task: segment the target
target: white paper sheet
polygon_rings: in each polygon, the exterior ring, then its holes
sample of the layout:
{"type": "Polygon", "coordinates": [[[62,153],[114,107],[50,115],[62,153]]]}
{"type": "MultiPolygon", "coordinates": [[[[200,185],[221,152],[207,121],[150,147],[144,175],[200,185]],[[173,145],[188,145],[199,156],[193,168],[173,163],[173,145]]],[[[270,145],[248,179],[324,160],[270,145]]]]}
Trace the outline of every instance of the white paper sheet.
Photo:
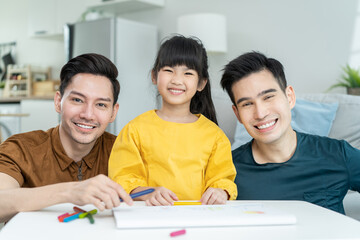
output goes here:
{"type": "Polygon", "coordinates": [[[236,205],[211,205],[189,206],[121,206],[113,210],[117,228],[125,229],[140,228],[154,228],[177,227],[198,227],[221,226],[239,226],[262,225],[288,225],[296,223],[296,217],[291,214],[280,212],[275,209],[269,208],[259,204],[240,204],[236,205]]]}

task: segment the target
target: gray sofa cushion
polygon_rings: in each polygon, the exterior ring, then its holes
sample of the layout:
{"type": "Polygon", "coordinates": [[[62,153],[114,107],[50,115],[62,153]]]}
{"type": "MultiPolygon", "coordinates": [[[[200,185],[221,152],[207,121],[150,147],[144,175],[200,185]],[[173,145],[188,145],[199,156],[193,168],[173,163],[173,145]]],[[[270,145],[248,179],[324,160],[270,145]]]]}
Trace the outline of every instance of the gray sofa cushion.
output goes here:
{"type": "Polygon", "coordinates": [[[338,102],[339,104],[338,109],[329,134],[329,137],[337,139],[343,139],[347,141],[354,147],[360,149],[360,96],[347,95],[345,94],[317,93],[319,94],[300,94],[297,96],[311,101],[327,103],[334,102],[338,102]]]}

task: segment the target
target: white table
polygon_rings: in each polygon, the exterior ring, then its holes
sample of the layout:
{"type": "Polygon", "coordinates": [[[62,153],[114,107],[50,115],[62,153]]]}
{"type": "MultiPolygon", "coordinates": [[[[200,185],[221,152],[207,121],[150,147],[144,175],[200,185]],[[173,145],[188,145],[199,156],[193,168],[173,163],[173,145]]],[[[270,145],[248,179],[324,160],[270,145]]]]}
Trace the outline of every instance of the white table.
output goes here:
{"type": "MultiPolygon", "coordinates": [[[[170,232],[181,229],[168,228],[150,229],[120,230],[115,227],[115,221],[111,210],[107,210],[95,215],[95,224],[90,224],[87,219],[80,219],[67,223],[59,223],[56,217],[65,212],[71,211],[74,205],[70,204],[62,204],[40,210],[33,212],[23,212],[18,214],[7,223],[0,233],[0,240],[21,239],[73,239],[100,240],[109,239],[113,240],[118,239],[207,239],[278,239],[360,239],[360,222],[348,217],[315,205],[306,202],[298,201],[229,201],[228,204],[249,203],[260,203],[264,206],[275,208],[281,211],[293,214],[297,217],[297,223],[294,225],[278,226],[252,226],[230,227],[202,228],[186,228],[186,234],[175,238],[169,236],[170,232]]],[[[84,206],[84,210],[92,210],[93,206],[84,206]]],[[[136,202],[137,206],[143,204],[143,202],[136,202]]]]}

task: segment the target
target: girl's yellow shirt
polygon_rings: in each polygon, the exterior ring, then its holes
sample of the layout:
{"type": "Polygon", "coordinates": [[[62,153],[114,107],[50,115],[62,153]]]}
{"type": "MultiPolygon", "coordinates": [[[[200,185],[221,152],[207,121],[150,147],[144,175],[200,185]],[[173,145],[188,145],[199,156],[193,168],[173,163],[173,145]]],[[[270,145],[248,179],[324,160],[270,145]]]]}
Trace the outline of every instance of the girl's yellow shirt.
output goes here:
{"type": "Polygon", "coordinates": [[[123,186],[128,193],[137,187],[141,186],[145,187],[149,186],[154,187],[162,186],[174,192],[180,200],[199,200],[208,187],[225,189],[230,196],[230,201],[237,198],[237,188],[234,182],[236,171],[232,161],[231,146],[227,137],[217,125],[202,115],[198,115],[198,120],[193,123],[176,123],[163,120],[156,114],[156,110],[151,110],[135,118],[124,127],[117,138],[113,147],[109,162],[109,177],[123,186]]]}

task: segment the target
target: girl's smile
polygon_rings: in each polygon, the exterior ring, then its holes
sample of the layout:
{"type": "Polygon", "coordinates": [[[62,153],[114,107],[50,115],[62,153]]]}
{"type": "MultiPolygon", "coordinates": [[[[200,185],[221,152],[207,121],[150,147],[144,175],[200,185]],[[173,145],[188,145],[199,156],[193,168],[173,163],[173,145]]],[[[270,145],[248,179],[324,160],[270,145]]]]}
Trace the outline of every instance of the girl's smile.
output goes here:
{"type": "Polygon", "coordinates": [[[172,88],[169,88],[170,93],[174,95],[180,95],[185,92],[185,90],[172,88]]]}

